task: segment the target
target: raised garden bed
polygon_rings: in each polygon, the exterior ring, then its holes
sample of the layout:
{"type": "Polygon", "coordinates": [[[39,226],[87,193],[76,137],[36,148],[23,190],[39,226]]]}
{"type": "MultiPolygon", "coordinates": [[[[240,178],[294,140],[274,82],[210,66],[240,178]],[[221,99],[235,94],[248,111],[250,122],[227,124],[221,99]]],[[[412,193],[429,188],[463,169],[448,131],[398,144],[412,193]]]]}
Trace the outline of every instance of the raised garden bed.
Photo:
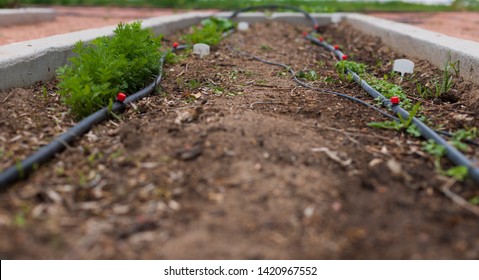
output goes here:
{"type": "MultiPolygon", "coordinates": [[[[473,181],[455,182],[437,173],[433,157],[423,150],[422,140],[397,131],[372,128],[367,123],[386,120],[376,112],[351,101],[305,89],[295,84],[284,69],[252,60],[233,51],[237,48],[269,60],[287,64],[297,72],[316,73],[308,82],[318,87],[345,93],[375,103],[356,85],[337,75],[332,54],[304,41],[301,34],[307,27],[277,22],[255,23],[249,31],[234,33],[213,50],[211,55],[200,59],[188,53],[181,55],[178,63],[167,65],[165,78],[158,93],[137,103],[118,119],[96,126],[89,134],[23,182],[18,183],[0,196],[0,252],[4,258],[230,258],[238,259],[329,258],[365,259],[400,258],[479,258],[477,217],[452,202],[441,191],[446,186],[476,204],[479,192],[473,181]]],[[[1,112],[2,169],[31,153],[73,124],[73,119],[56,94],[56,81],[11,91],[3,101],[1,112]]],[[[424,61],[416,60],[416,79],[405,79],[401,84],[412,100],[423,102],[425,114],[431,123],[452,131],[479,126],[477,118],[479,87],[456,78],[448,93],[435,98],[424,99],[417,94],[416,82],[426,86],[444,74],[424,61]]],[[[365,63],[376,77],[390,76],[391,61],[399,57],[377,39],[354,32],[348,25],[322,29],[325,39],[341,46],[350,59],[365,63]]],[[[478,157],[478,149],[472,146],[467,153],[471,157],[478,157]]],[[[167,38],[167,45],[179,40],[180,33],[167,38]]],[[[389,77],[389,81],[399,83],[398,77],[389,77]]],[[[440,164],[451,167],[444,158],[440,164]]]]}

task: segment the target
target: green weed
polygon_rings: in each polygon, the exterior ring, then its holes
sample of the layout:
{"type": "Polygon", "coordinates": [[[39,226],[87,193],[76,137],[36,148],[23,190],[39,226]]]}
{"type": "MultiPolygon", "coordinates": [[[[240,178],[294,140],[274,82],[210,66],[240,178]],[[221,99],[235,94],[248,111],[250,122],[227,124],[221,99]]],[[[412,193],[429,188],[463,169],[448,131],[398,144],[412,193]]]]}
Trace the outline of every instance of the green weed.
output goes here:
{"type": "Polygon", "coordinates": [[[455,166],[443,172],[444,175],[455,178],[458,181],[463,181],[467,178],[468,174],[468,168],[465,166],[455,166]]]}
{"type": "Polygon", "coordinates": [[[441,164],[441,159],[445,154],[446,151],[444,146],[440,145],[436,143],[432,140],[428,140],[428,141],[423,143],[423,150],[434,156],[434,163],[436,171],[441,174],[447,176],[452,177],[459,181],[464,181],[468,174],[468,170],[466,166],[456,166],[446,170],[444,170],[441,164]]]}
{"type": "Polygon", "coordinates": [[[42,86],[42,96],[45,100],[48,96],[48,92],[46,87],[44,86],[42,86]]]}
{"type": "Polygon", "coordinates": [[[479,196],[476,196],[470,199],[469,200],[470,203],[474,205],[479,205],[479,196]]]}
{"type": "Polygon", "coordinates": [[[350,70],[361,76],[362,75],[366,72],[366,66],[365,64],[352,61],[348,60],[342,60],[336,63],[336,69],[338,73],[342,79],[347,72],[347,70],[350,70]]]}
{"type": "Polygon", "coordinates": [[[187,85],[187,87],[191,90],[199,88],[201,85],[201,83],[195,79],[190,79],[192,80],[188,80],[187,85]]]}
{"type": "Polygon", "coordinates": [[[445,64],[440,81],[437,79],[433,79],[428,83],[432,85],[430,87],[423,85],[419,83],[416,84],[416,90],[419,96],[423,98],[438,98],[444,94],[448,93],[454,85],[453,77],[459,75],[459,65],[460,61],[451,62],[449,59],[445,64]]]}
{"type": "Polygon", "coordinates": [[[301,79],[304,79],[310,81],[316,81],[318,78],[317,72],[314,70],[304,71],[302,70],[298,72],[297,77],[301,79]]]}
{"type": "Polygon", "coordinates": [[[409,118],[405,119],[400,115],[398,115],[400,121],[371,122],[372,123],[368,123],[368,126],[376,128],[387,129],[393,129],[399,131],[404,130],[408,133],[416,137],[418,137],[421,135],[416,126],[412,122],[414,117],[421,111],[421,105],[418,101],[413,107],[409,114],[409,118]]]}
{"type": "Polygon", "coordinates": [[[260,48],[262,51],[272,51],[273,49],[268,45],[261,45],[260,48]]]}
{"type": "Polygon", "coordinates": [[[186,34],[181,37],[181,39],[188,43],[186,44],[193,45],[199,43],[203,43],[211,46],[215,46],[219,44],[223,38],[223,33],[235,27],[235,23],[228,19],[222,18],[211,17],[211,18],[206,19],[201,22],[201,27],[193,27],[193,32],[189,34],[186,34]]]}
{"type": "Polygon", "coordinates": [[[58,69],[57,73],[60,80],[59,85],[59,93],[64,101],[78,118],[84,117],[112,102],[118,92],[132,93],[140,89],[159,72],[161,54],[158,50],[160,46],[160,37],[155,37],[150,29],[141,29],[141,22],[136,22],[129,24],[119,24],[113,37],[101,37],[96,39],[89,45],[79,41],[75,46],[74,51],[77,55],[70,59],[71,65],[67,65],[58,69]]]}

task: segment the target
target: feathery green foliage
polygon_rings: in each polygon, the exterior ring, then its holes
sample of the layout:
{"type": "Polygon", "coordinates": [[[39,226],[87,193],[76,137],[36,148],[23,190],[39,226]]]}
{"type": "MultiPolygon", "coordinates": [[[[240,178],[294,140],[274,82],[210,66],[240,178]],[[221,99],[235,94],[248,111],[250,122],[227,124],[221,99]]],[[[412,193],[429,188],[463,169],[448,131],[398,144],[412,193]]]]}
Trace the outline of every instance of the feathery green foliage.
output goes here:
{"type": "Polygon", "coordinates": [[[155,37],[150,29],[141,29],[141,22],[135,22],[130,24],[119,24],[113,37],[101,37],[96,39],[90,44],[78,42],[73,51],[78,54],[70,59],[71,65],[67,65],[58,69],[57,73],[59,77],[59,93],[66,104],[70,107],[73,114],[79,118],[84,117],[101,108],[106,106],[112,102],[118,92],[132,93],[142,88],[148,82],[152,80],[159,71],[161,54],[159,50],[161,37],[155,37]]]}
{"type": "Polygon", "coordinates": [[[182,35],[181,39],[186,41],[187,44],[191,45],[199,43],[203,43],[212,46],[218,45],[222,39],[223,33],[235,27],[235,23],[228,19],[222,18],[211,17],[206,19],[201,22],[201,27],[193,27],[193,33],[182,35]]]}

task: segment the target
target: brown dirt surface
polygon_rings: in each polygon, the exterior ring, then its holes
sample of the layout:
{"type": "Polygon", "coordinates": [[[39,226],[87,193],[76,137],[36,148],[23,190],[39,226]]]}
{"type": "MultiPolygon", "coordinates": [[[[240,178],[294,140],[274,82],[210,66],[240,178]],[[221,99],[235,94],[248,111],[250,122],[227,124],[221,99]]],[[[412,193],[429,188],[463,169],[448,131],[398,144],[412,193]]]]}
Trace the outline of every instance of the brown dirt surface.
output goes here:
{"type": "MultiPolygon", "coordinates": [[[[305,27],[276,22],[256,24],[247,32],[233,34],[212,51],[211,55],[201,59],[187,52],[179,55],[179,63],[166,66],[166,76],[158,93],[137,103],[120,117],[94,127],[91,132],[32,175],[0,195],[0,258],[6,259],[322,259],[479,259],[479,225],[476,216],[460,207],[442,194],[441,187],[452,181],[435,172],[433,158],[422,150],[421,140],[396,131],[375,129],[367,126],[368,122],[385,120],[382,116],[368,108],[348,100],[302,88],[295,83],[284,69],[264,64],[234,52],[230,46],[271,60],[288,64],[296,71],[316,70],[320,79],[310,82],[317,87],[339,91],[375,103],[357,85],[341,80],[334,70],[335,63],[331,54],[306,42],[300,35],[305,27]]],[[[72,123],[66,108],[59,102],[54,82],[2,93],[0,132],[2,158],[0,170],[36,149],[72,123]]],[[[402,84],[412,98],[423,101],[425,114],[433,124],[454,130],[464,127],[478,126],[477,109],[478,103],[463,92],[479,95],[479,87],[455,78],[449,98],[423,99],[415,94],[415,82],[427,83],[442,73],[424,61],[415,60],[417,75],[404,80],[402,84]]],[[[382,45],[379,39],[354,33],[345,25],[338,29],[326,28],[323,34],[328,41],[340,44],[351,58],[368,64],[370,71],[379,77],[389,73],[393,59],[401,57],[382,45]]],[[[479,197],[479,191],[472,181],[452,184],[451,190],[468,199],[479,197]]],[[[477,149],[470,148],[468,156],[478,157],[477,149]]],[[[169,38],[168,45],[179,38],[178,34],[169,38]]],[[[443,159],[444,168],[451,165],[443,159]]]]}
{"type": "Polygon", "coordinates": [[[479,42],[479,32],[476,31],[479,29],[479,12],[451,12],[421,13],[415,12],[417,13],[373,13],[369,15],[383,18],[416,26],[455,37],[479,42]]]}

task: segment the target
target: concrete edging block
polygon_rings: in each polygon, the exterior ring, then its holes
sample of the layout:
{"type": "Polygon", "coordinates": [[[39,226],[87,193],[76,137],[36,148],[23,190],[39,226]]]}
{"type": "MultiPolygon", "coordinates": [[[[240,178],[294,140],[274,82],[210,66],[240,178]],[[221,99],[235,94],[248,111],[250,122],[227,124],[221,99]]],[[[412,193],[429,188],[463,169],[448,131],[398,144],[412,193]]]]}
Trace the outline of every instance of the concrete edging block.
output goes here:
{"type": "MultiPolygon", "coordinates": [[[[26,41],[7,45],[0,47],[0,91],[15,87],[24,87],[39,81],[46,81],[54,78],[56,69],[64,65],[68,62],[68,58],[72,55],[72,50],[76,42],[80,40],[88,43],[98,37],[105,36],[112,36],[116,26],[108,26],[102,28],[85,30],[61,35],[57,35],[36,40],[26,41]]],[[[156,34],[169,34],[183,28],[190,26],[211,15],[211,13],[187,13],[160,17],[143,20],[144,27],[151,27],[156,34]]]]}
{"type": "MultiPolygon", "coordinates": [[[[249,12],[247,13],[242,13],[236,16],[233,20],[238,22],[241,21],[247,22],[249,23],[262,22],[270,20],[275,20],[282,21],[295,24],[302,24],[306,25],[310,23],[303,14],[287,12],[283,13],[273,13],[269,16],[267,16],[261,12],[249,12]]],[[[331,23],[331,14],[321,13],[314,13],[310,15],[317,20],[319,25],[327,25],[331,23]]],[[[232,12],[221,12],[214,15],[220,17],[224,17],[226,18],[232,15],[232,12]]]]}
{"type": "Polygon", "coordinates": [[[445,64],[448,60],[453,61],[460,61],[460,76],[467,80],[475,83],[479,83],[479,43],[473,41],[460,39],[452,37],[439,33],[426,30],[413,26],[384,19],[358,14],[347,14],[344,19],[354,28],[366,34],[380,37],[385,45],[387,45],[393,50],[401,54],[413,57],[427,60],[438,68],[443,69],[445,64]]]}
{"type": "MultiPolygon", "coordinates": [[[[479,43],[455,38],[408,25],[364,15],[340,13],[339,16],[354,28],[366,34],[381,37],[384,43],[397,52],[412,57],[425,59],[441,69],[447,60],[460,61],[460,75],[471,82],[479,83],[479,43]]],[[[102,28],[86,30],[34,40],[16,43],[0,47],[0,90],[16,87],[24,87],[39,81],[46,81],[54,78],[56,69],[67,63],[75,43],[80,40],[87,42],[101,36],[112,36],[115,25],[102,28]]],[[[181,14],[152,18],[143,20],[143,26],[152,28],[156,34],[168,34],[195,24],[212,15],[224,17],[229,17],[231,12],[212,13],[208,12],[193,12],[191,13],[181,14]]],[[[236,21],[259,22],[269,20],[279,20],[299,24],[310,24],[301,13],[274,13],[268,17],[263,13],[242,13],[235,18],[236,21]]],[[[320,25],[330,24],[333,14],[312,14],[318,21],[320,25]]]]}
{"type": "Polygon", "coordinates": [[[56,13],[54,9],[44,8],[21,8],[19,9],[0,9],[0,26],[6,26],[24,24],[31,24],[40,22],[45,21],[53,21],[56,17],[56,13]]]}

